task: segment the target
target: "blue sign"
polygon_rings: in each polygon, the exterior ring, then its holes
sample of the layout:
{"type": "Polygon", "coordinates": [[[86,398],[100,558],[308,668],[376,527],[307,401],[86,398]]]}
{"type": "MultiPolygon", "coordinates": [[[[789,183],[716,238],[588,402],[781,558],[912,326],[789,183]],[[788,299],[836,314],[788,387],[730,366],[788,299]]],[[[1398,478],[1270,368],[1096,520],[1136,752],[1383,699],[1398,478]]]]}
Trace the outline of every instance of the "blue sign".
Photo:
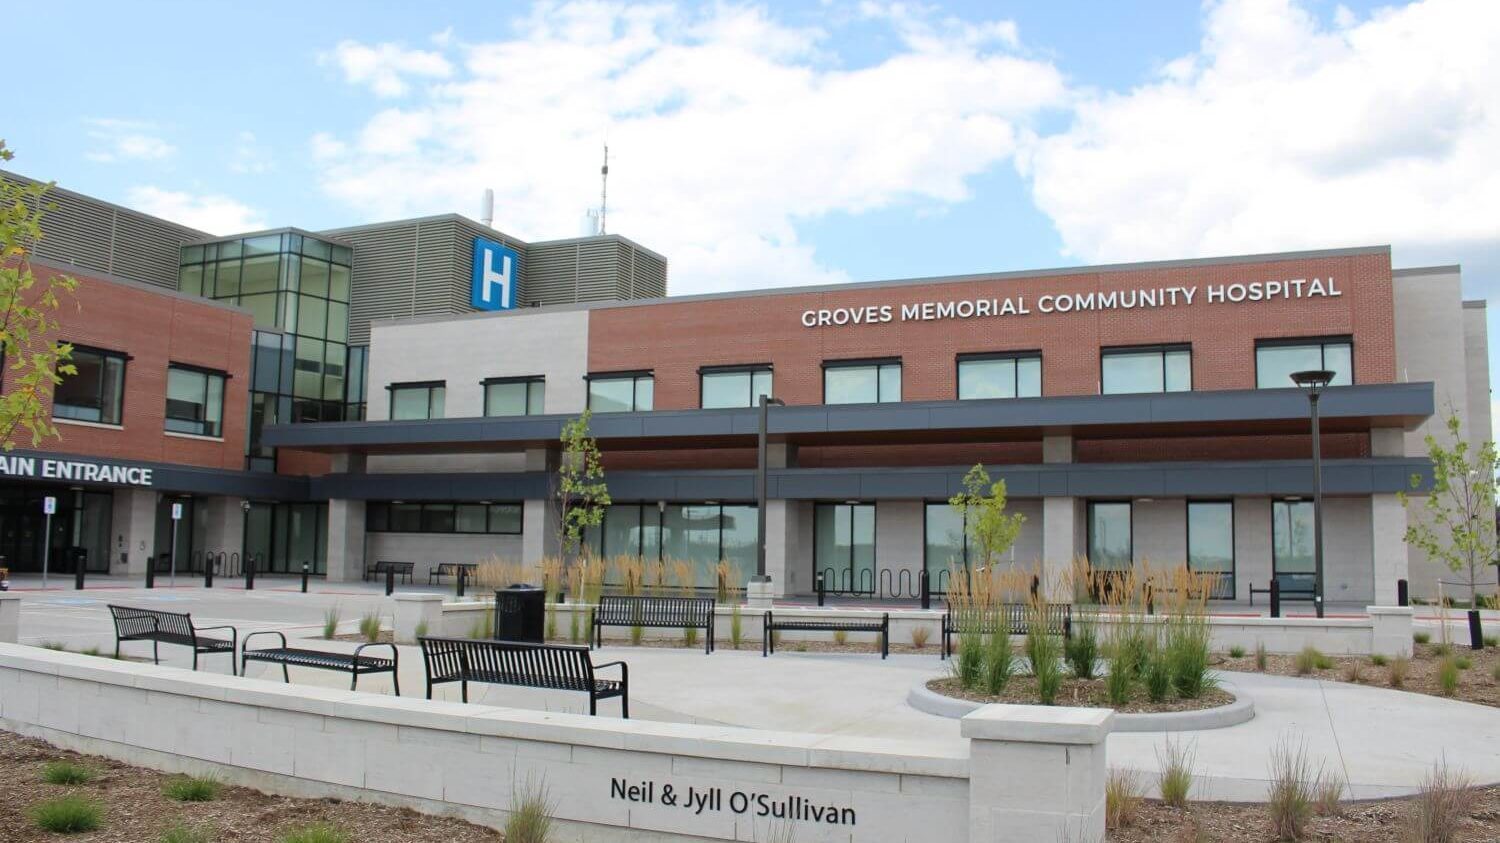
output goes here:
{"type": "Polygon", "coordinates": [[[497,242],[477,237],[474,242],[473,275],[471,289],[471,305],[478,310],[493,311],[515,308],[515,282],[520,266],[520,256],[518,252],[497,242]]]}

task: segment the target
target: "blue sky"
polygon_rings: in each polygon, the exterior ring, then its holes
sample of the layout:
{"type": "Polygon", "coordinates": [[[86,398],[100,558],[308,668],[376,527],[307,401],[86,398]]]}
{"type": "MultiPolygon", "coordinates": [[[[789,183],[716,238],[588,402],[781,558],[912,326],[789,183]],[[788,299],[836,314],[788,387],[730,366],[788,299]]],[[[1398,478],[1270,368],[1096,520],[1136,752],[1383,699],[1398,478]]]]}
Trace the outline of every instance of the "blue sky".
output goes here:
{"type": "Polygon", "coordinates": [[[476,217],[483,187],[497,191],[496,226],[528,240],[576,236],[586,209],[598,203],[598,148],[608,140],[612,158],[610,228],[669,255],[674,293],[1390,242],[1398,265],[1463,262],[1468,296],[1490,297],[1500,273],[1500,92],[1500,4],[1475,0],[1426,0],[1408,5],[1316,0],[898,3],[870,0],[745,4],[483,3],[74,3],[28,4],[6,11],[10,66],[35,70],[11,93],[1,134],[16,151],[15,170],[219,233],[257,225],[339,226],[404,215],[455,211],[476,217]]]}

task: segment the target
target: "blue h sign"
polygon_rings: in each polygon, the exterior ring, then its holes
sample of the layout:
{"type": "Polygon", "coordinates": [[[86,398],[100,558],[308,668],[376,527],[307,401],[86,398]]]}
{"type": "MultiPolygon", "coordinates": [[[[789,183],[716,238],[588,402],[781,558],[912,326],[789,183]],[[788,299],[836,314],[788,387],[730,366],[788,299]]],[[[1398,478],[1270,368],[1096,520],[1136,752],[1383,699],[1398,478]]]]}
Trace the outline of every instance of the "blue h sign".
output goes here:
{"type": "Polygon", "coordinates": [[[515,305],[515,277],[519,270],[520,256],[516,251],[499,243],[477,237],[474,242],[473,273],[471,289],[471,305],[476,309],[490,311],[512,309],[515,305]]]}

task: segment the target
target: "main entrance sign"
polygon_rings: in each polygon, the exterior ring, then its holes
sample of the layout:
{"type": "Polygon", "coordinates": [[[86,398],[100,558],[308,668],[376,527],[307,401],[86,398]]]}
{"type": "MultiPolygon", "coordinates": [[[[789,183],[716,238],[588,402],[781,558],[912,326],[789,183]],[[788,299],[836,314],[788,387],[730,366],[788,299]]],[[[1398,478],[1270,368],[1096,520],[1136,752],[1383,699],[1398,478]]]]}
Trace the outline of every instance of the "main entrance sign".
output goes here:
{"type": "Polygon", "coordinates": [[[518,252],[500,243],[482,238],[474,238],[473,275],[471,289],[471,305],[476,309],[488,311],[508,310],[515,307],[515,278],[520,266],[520,256],[518,252]]]}
{"type": "Polygon", "coordinates": [[[152,485],[153,469],[89,461],[13,456],[0,456],[0,475],[56,480],[103,483],[148,487],[152,485]]]}
{"type": "Polygon", "coordinates": [[[1210,304],[1256,302],[1290,299],[1340,297],[1342,293],[1331,276],[1326,279],[1297,279],[1198,286],[1180,286],[1040,295],[1033,302],[1025,295],[1002,298],[987,298],[813,309],[801,312],[801,324],[807,328],[912,321],[927,321],[1029,315],[1034,312],[1047,313],[1148,309],[1192,305],[1196,299],[1210,304]]]}

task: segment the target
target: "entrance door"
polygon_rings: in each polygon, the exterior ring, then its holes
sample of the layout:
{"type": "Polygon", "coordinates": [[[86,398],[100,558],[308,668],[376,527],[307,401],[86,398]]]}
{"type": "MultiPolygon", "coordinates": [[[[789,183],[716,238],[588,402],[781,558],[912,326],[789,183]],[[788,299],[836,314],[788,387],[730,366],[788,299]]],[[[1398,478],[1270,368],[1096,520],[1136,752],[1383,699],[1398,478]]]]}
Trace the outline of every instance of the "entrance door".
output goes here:
{"type": "Polygon", "coordinates": [[[875,505],[871,503],[818,503],[815,508],[814,574],[823,573],[825,591],[852,594],[873,594],[876,590],[875,553],[875,505]]]}

